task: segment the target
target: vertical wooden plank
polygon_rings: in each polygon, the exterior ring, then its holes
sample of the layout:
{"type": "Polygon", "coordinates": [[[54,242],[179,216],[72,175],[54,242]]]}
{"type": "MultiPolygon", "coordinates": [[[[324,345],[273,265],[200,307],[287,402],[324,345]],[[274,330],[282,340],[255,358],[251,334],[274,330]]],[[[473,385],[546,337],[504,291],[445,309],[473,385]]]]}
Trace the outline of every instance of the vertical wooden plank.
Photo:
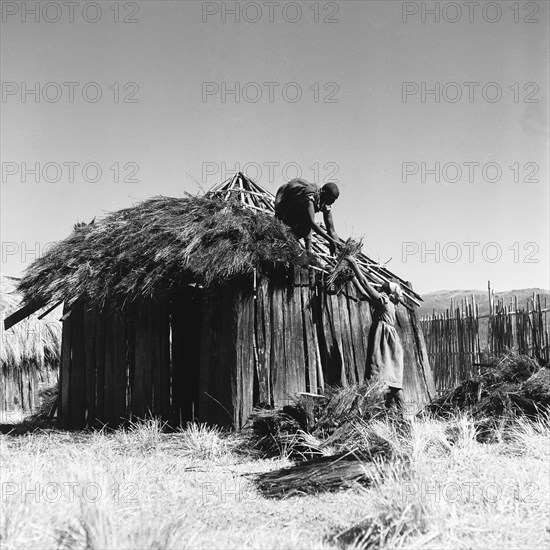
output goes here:
{"type": "Polygon", "coordinates": [[[84,314],[85,353],[86,388],[87,424],[90,428],[94,426],[96,415],[96,368],[95,345],[96,336],[95,329],[95,308],[88,304],[84,304],[84,314]]]}
{"type": "Polygon", "coordinates": [[[359,318],[362,326],[361,335],[363,339],[363,346],[365,350],[365,354],[366,358],[365,363],[365,376],[367,373],[367,363],[368,359],[367,354],[369,335],[371,327],[373,323],[372,312],[369,301],[365,299],[361,299],[358,303],[358,308],[359,318]]]}
{"type": "Polygon", "coordinates": [[[258,405],[262,406],[271,404],[270,389],[270,378],[271,326],[270,320],[271,298],[268,291],[268,278],[259,275],[257,283],[257,293],[255,317],[255,332],[257,351],[257,362],[256,369],[258,381],[258,405]]]}
{"type": "Polygon", "coordinates": [[[189,286],[182,295],[182,333],[179,337],[182,344],[182,349],[181,353],[184,354],[180,379],[182,386],[182,418],[184,422],[188,422],[193,421],[194,409],[196,379],[198,375],[198,369],[196,352],[200,336],[197,330],[200,325],[200,320],[195,313],[195,304],[194,289],[189,286]]]}
{"type": "Polygon", "coordinates": [[[235,296],[235,301],[234,305],[235,311],[236,335],[235,345],[236,351],[236,359],[232,366],[231,377],[231,388],[232,390],[231,399],[234,423],[235,427],[240,427],[242,419],[243,400],[245,399],[243,390],[244,376],[244,365],[247,359],[246,336],[248,320],[248,314],[244,298],[239,291],[235,296]]]}
{"type": "Polygon", "coordinates": [[[342,343],[343,369],[348,384],[355,384],[358,382],[356,374],[355,361],[352,338],[352,332],[349,313],[348,299],[342,291],[337,297],[337,302],[340,321],[342,343]]]}
{"type": "Polygon", "coordinates": [[[288,322],[284,324],[288,326],[288,331],[289,337],[286,343],[286,350],[289,356],[287,363],[287,394],[290,400],[296,393],[306,391],[306,376],[305,372],[306,368],[304,346],[304,334],[301,308],[300,269],[294,269],[290,276],[287,298],[287,302],[288,322]]]}
{"type": "MultiPolygon", "coordinates": [[[[170,313],[171,301],[168,299],[162,301],[160,317],[161,321],[158,328],[159,348],[159,370],[160,374],[158,395],[160,402],[160,412],[161,416],[164,421],[170,421],[171,405],[171,387],[172,383],[171,374],[170,347],[170,313]]],[[[200,346],[200,342],[196,343],[200,346]]]]}
{"type": "Polygon", "coordinates": [[[121,425],[129,419],[128,396],[128,378],[129,368],[127,348],[127,339],[128,337],[126,329],[127,321],[126,310],[112,312],[114,324],[114,383],[115,387],[114,392],[114,405],[115,421],[117,425],[121,425]]]}
{"type": "Polygon", "coordinates": [[[254,359],[253,334],[254,328],[254,299],[253,294],[247,283],[243,281],[243,284],[235,296],[235,320],[237,324],[236,359],[232,376],[232,385],[235,389],[233,401],[235,427],[240,428],[244,425],[248,417],[252,411],[253,403],[254,359]]]}
{"type": "Polygon", "coordinates": [[[241,416],[241,424],[237,427],[242,428],[252,412],[254,404],[254,377],[255,355],[254,340],[255,318],[255,302],[252,283],[244,287],[246,294],[248,316],[247,329],[247,348],[248,346],[247,360],[244,366],[244,373],[245,375],[243,387],[243,406],[241,416]]]}
{"type": "Polygon", "coordinates": [[[116,413],[116,384],[115,371],[116,365],[115,348],[116,342],[114,313],[108,305],[102,312],[104,335],[104,421],[110,427],[115,428],[118,424],[118,419],[116,413]]]}
{"type": "MultiPolygon", "coordinates": [[[[63,321],[62,334],[62,345],[60,367],[59,392],[61,396],[60,409],[60,416],[63,427],[70,427],[72,422],[71,401],[70,385],[71,371],[71,344],[72,326],[71,315],[63,321]]],[[[62,314],[66,315],[69,311],[65,303],[62,314]]]]}
{"type": "Polygon", "coordinates": [[[307,391],[306,374],[307,369],[306,356],[306,335],[302,318],[301,276],[301,269],[296,267],[295,276],[295,286],[293,294],[293,319],[296,335],[296,360],[299,367],[298,374],[298,391],[301,392],[307,391]]]}
{"type": "Polygon", "coordinates": [[[105,407],[105,337],[106,329],[105,325],[106,319],[106,314],[98,308],[94,306],[93,313],[96,339],[94,343],[95,353],[96,402],[95,404],[97,424],[101,425],[106,422],[105,407]]]}
{"type": "Polygon", "coordinates": [[[365,379],[366,348],[364,342],[363,332],[368,332],[370,326],[363,326],[360,314],[360,305],[358,293],[354,285],[348,284],[348,290],[349,294],[348,303],[351,331],[352,345],[353,345],[355,361],[355,378],[358,384],[364,383],[365,379]]]}
{"type": "Polygon", "coordinates": [[[217,326],[218,333],[216,337],[219,344],[215,350],[213,366],[215,370],[211,374],[211,380],[215,379],[216,383],[212,385],[212,399],[215,412],[216,423],[226,426],[236,425],[236,413],[242,398],[241,365],[237,365],[237,343],[238,335],[237,308],[238,282],[233,282],[232,284],[221,287],[216,291],[216,301],[213,305],[221,304],[220,322],[217,326]]]}
{"type": "Polygon", "coordinates": [[[188,328],[187,332],[189,341],[187,353],[189,365],[188,374],[188,383],[190,387],[189,396],[189,419],[194,421],[196,414],[195,410],[198,408],[199,394],[199,375],[201,367],[200,360],[201,318],[202,313],[201,300],[201,291],[196,288],[192,288],[190,295],[190,305],[188,318],[188,328]]]}
{"type": "Polygon", "coordinates": [[[369,380],[373,377],[372,366],[370,363],[373,344],[374,331],[372,329],[373,321],[371,307],[369,301],[365,299],[360,301],[358,304],[358,310],[360,322],[363,328],[362,333],[363,341],[363,345],[365,349],[365,354],[366,358],[365,363],[365,380],[369,380]]]}
{"type": "Polygon", "coordinates": [[[403,386],[404,399],[406,406],[406,411],[410,413],[418,411],[425,401],[422,397],[423,393],[417,348],[409,317],[409,311],[401,305],[396,308],[397,331],[402,345],[404,357],[403,386]]]}
{"type": "Polygon", "coordinates": [[[334,294],[326,294],[327,304],[327,308],[329,316],[330,328],[333,336],[334,354],[332,358],[334,362],[333,366],[332,366],[335,378],[335,382],[343,387],[348,386],[348,381],[346,377],[346,368],[344,363],[345,359],[343,349],[342,332],[343,334],[338,297],[334,294]]]}
{"type": "Polygon", "coordinates": [[[161,382],[162,373],[161,356],[161,338],[163,323],[163,300],[158,300],[153,303],[152,308],[151,339],[152,382],[152,406],[151,404],[152,415],[156,418],[162,417],[161,396],[162,391],[161,382]]]}
{"type": "Polygon", "coordinates": [[[232,375],[236,369],[236,359],[237,324],[235,318],[235,292],[234,285],[227,285],[223,287],[210,288],[203,312],[203,333],[201,339],[200,406],[200,413],[201,421],[227,426],[233,425],[235,421],[234,403],[238,401],[237,393],[240,389],[232,375]],[[209,373],[204,373],[207,367],[209,373]]]}
{"type": "Polygon", "coordinates": [[[140,418],[144,418],[146,414],[146,398],[144,388],[145,379],[147,370],[147,364],[150,360],[149,327],[149,323],[147,311],[147,304],[144,302],[135,307],[134,321],[135,339],[134,347],[135,351],[131,392],[131,403],[132,417],[140,418]]]}
{"type": "Polygon", "coordinates": [[[285,369],[286,369],[284,321],[283,311],[285,299],[285,290],[275,284],[274,280],[270,281],[271,309],[271,327],[272,331],[271,356],[271,386],[273,394],[272,400],[275,407],[285,404],[286,396],[285,392],[286,382],[285,369]]]}
{"type": "Polygon", "coordinates": [[[185,398],[185,375],[184,371],[185,365],[185,323],[184,314],[186,307],[185,291],[181,291],[172,301],[171,322],[172,337],[171,342],[171,364],[172,386],[172,418],[174,423],[178,425],[185,422],[184,418],[185,414],[184,408],[185,398]]]}
{"type": "Polygon", "coordinates": [[[73,304],[72,334],[71,339],[72,352],[71,361],[71,389],[70,394],[72,414],[72,426],[79,429],[85,427],[86,401],[85,351],[85,339],[83,318],[84,312],[82,303],[73,304]]]}
{"type": "Polygon", "coordinates": [[[153,373],[152,350],[153,345],[152,340],[152,325],[156,320],[155,315],[154,302],[151,300],[145,300],[142,312],[142,324],[146,340],[146,359],[143,363],[143,398],[144,412],[146,417],[150,416],[152,412],[153,400],[153,373]]]}
{"type": "Polygon", "coordinates": [[[321,347],[321,357],[323,365],[323,377],[327,385],[336,385],[340,384],[341,357],[339,351],[336,340],[334,336],[331,318],[329,297],[323,288],[319,288],[318,302],[319,322],[318,328],[319,340],[321,347]]]}
{"type": "MultiPolygon", "coordinates": [[[[204,292],[201,302],[202,313],[201,330],[200,355],[199,390],[199,399],[198,416],[201,422],[205,422],[209,416],[210,402],[208,395],[210,388],[210,381],[211,363],[213,360],[213,351],[215,344],[213,337],[215,333],[212,326],[213,322],[213,306],[211,296],[211,288],[204,292]]],[[[172,326],[173,334],[176,329],[173,321],[172,326]]],[[[172,341],[175,339],[173,335],[172,341]]]]}
{"type": "Polygon", "coordinates": [[[279,389],[283,400],[281,404],[289,404],[291,399],[291,388],[295,387],[296,383],[296,368],[293,355],[294,350],[292,328],[292,316],[291,305],[293,289],[293,280],[291,274],[284,288],[281,289],[283,324],[283,329],[281,336],[284,342],[284,366],[279,378],[282,383],[279,389]]]}
{"type": "Polygon", "coordinates": [[[313,320],[313,311],[312,296],[309,285],[309,274],[308,270],[302,269],[300,272],[300,283],[302,318],[305,349],[304,359],[307,366],[307,382],[306,391],[313,393],[317,393],[322,390],[319,386],[318,374],[320,367],[320,355],[318,345],[317,336],[313,320]]]}
{"type": "MultiPolygon", "coordinates": [[[[199,402],[202,398],[203,407],[208,407],[208,402],[203,400],[207,397],[209,383],[217,384],[216,379],[211,377],[210,371],[216,352],[214,341],[216,334],[215,324],[220,321],[214,315],[220,311],[208,311],[209,321],[203,324],[201,317],[205,314],[203,310],[206,303],[202,301],[200,292],[192,287],[185,287],[172,302],[172,382],[173,388],[172,403],[178,421],[183,423],[194,420],[198,414],[199,402]],[[199,387],[201,383],[206,383],[201,399],[199,399],[199,387]],[[202,340],[213,340],[203,347],[202,340]],[[203,377],[203,382],[199,381],[199,371],[203,377]],[[209,365],[208,369],[204,372],[204,365],[209,365]],[[202,354],[206,354],[203,360],[202,354]]],[[[215,290],[205,292],[210,309],[214,306],[210,301],[214,299],[215,290]]]]}

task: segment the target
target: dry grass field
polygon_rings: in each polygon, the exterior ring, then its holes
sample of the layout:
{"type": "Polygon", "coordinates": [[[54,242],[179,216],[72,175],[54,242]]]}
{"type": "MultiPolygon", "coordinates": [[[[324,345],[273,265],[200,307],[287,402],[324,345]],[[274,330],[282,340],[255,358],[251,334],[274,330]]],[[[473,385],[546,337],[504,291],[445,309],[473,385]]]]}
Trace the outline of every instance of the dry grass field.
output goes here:
{"type": "Polygon", "coordinates": [[[465,415],[450,420],[414,419],[407,437],[386,426],[388,439],[401,450],[401,458],[378,463],[372,484],[328,493],[278,499],[266,498],[256,489],[255,475],[291,465],[286,448],[281,449],[281,457],[266,459],[244,449],[242,437],[195,424],[178,433],[163,433],[159,422],[151,420],[114,432],[70,432],[46,430],[20,435],[1,435],[2,479],[0,549],[38,548],[73,549],[234,548],[425,548],[430,549],[481,548],[548,548],[550,539],[548,510],[550,506],[550,423],[545,416],[535,423],[521,420],[499,433],[495,443],[478,443],[473,422],[465,415]]]}

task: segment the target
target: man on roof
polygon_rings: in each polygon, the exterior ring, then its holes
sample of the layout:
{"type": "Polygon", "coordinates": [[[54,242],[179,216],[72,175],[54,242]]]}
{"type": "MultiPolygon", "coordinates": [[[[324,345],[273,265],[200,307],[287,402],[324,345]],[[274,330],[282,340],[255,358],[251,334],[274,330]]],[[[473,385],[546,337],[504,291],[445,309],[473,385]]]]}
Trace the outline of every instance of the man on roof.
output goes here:
{"type": "Polygon", "coordinates": [[[311,242],[312,230],[329,242],[331,254],[335,254],[336,246],[341,243],[334,226],[331,209],[332,205],[339,196],[339,189],[335,183],[327,183],[321,188],[317,185],[306,181],[300,178],[296,178],[281,186],[277,192],[275,200],[275,216],[290,227],[298,239],[304,239],[307,251],[311,249],[311,242]],[[318,212],[322,212],[326,229],[326,232],[316,223],[314,215],[318,212]]]}

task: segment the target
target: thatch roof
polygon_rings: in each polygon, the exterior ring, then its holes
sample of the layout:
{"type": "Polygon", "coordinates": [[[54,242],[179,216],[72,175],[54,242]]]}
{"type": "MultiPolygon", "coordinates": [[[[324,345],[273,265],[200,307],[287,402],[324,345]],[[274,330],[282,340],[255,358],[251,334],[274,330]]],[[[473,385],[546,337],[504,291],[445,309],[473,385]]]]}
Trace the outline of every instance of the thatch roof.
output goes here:
{"type": "MultiPolygon", "coordinates": [[[[280,266],[314,266],[328,274],[337,261],[330,255],[327,244],[314,233],[312,253],[308,254],[288,228],[274,217],[274,196],[242,173],[238,174],[214,187],[204,197],[188,196],[181,198],[156,197],[129,208],[109,214],[101,220],[76,226],[72,234],[49,249],[48,253],[31,264],[19,285],[29,312],[36,307],[63,301],[68,305],[78,298],[84,298],[96,304],[118,303],[168,293],[186,284],[208,285],[226,282],[234,277],[250,274],[267,261],[280,266]]],[[[421,299],[407,283],[360,252],[356,258],[367,279],[376,286],[390,280],[399,282],[404,290],[406,307],[420,304],[421,299]]]]}
{"type": "Polygon", "coordinates": [[[208,285],[225,282],[235,277],[248,274],[265,262],[286,265],[306,266],[317,261],[312,255],[308,255],[284,224],[267,213],[248,208],[236,199],[225,200],[213,194],[201,197],[189,196],[182,198],[156,197],[129,208],[108,214],[104,219],[76,227],[70,236],[59,242],[27,269],[19,286],[26,303],[44,304],[64,301],[68,304],[81,297],[100,305],[115,301],[119,303],[169,292],[184,284],[208,285]]]}
{"type": "MultiPolygon", "coordinates": [[[[209,193],[227,200],[231,197],[237,198],[248,208],[274,215],[275,208],[274,206],[275,196],[242,173],[237,173],[232,177],[211,189],[209,193]]],[[[412,290],[410,284],[393,273],[385,267],[361,252],[362,244],[348,240],[346,244],[348,253],[353,255],[367,280],[377,288],[385,282],[394,281],[401,285],[404,295],[404,305],[411,309],[422,302],[422,298],[412,290]]],[[[328,275],[326,281],[330,286],[331,280],[338,278],[339,265],[342,259],[332,256],[327,242],[316,233],[312,233],[312,251],[321,264],[322,270],[328,275]]]]}
{"type": "Polygon", "coordinates": [[[4,368],[17,368],[25,364],[41,368],[48,366],[56,366],[59,360],[61,337],[60,308],[52,311],[39,320],[42,312],[40,311],[28,317],[23,321],[6,331],[2,320],[20,307],[22,296],[16,289],[18,279],[0,274],[0,306],[2,322],[0,324],[0,365],[4,368]]]}

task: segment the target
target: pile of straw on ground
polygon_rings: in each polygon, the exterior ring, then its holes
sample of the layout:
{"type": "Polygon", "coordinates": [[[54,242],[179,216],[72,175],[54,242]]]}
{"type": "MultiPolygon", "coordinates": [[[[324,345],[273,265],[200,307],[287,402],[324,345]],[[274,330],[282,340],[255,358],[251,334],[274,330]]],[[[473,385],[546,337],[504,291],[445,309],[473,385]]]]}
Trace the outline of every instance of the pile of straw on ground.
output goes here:
{"type": "Polygon", "coordinates": [[[63,300],[68,304],[81,296],[101,306],[112,301],[123,302],[169,292],[184,284],[208,285],[251,273],[265,261],[284,266],[292,265],[304,267],[317,264],[315,258],[304,250],[286,226],[269,214],[247,208],[236,200],[225,201],[217,198],[188,196],[184,198],[156,197],[130,208],[114,212],[101,220],[75,228],[71,235],[51,248],[49,252],[34,262],[26,272],[19,286],[26,303],[51,303],[63,300]]]}
{"type": "Polygon", "coordinates": [[[541,367],[536,360],[524,355],[509,353],[483,368],[481,374],[465,381],[455,388],[438,398],[430,405],[429,410],[438,414],[453,413],[457,411],[469,411],[476,420],[498,419],[517,416],[535,416],[550,410],[550,370],[546,367],[541,367]]]}
{"type": "Polygon", "coordinates": [[[248,444],[261,451],[267,456],[277,456],[285,454],[297,460],[301,460],[343,452],[354,451],[351,435],[355,423],[384,417],[388,414],[384,406],[384,388],[382,384],[375,383],[363,385],[354,385],[343,388],[327,388],[326,395],[314,396],[306,394],[298,395],[293,403],[280,409],[256,409],[251,416],[246,431],[248,435],[248,444]]]}
{"type": "Polygon", "coordinates": [[[354,487],[358,484],[367,486],[371,483],[376,471],[376,462],[362,460],[350,453],[337,456],[323,457],[297,464],[291,467],[262,474],[257,477],[257,487],[264,496],[274,498],[286,498],[308,494],[316,494],[322,492],[337,491],[354,487]]]}
{"type": "Polygon", "coordinates": [[[395,436],[396,432],[404,435],[407,431],[407,423],[397,412],[384,408],[384,386],[378,383],[329,390],[327,395],[315,397],[304,395],[298,397],[293,404],[278,410],[260,410],[253,413],[246,443],[253,446],[267,456],[285,455],[298,461],[295,466],[259,475],[256,480],[258,488],[265,496],[279,498],[300,494],[306,494],[340,490],[358,484],[369,485],[379,462],[403,456],[403,450],[395,436]]]}

